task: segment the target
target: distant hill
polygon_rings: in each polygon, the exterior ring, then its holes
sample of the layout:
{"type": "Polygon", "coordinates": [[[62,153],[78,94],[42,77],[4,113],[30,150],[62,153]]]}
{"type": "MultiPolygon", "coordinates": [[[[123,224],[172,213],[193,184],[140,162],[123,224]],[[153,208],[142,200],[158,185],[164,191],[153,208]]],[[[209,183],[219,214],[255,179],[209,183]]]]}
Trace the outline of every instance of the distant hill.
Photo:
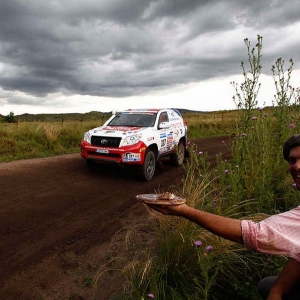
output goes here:
{"type": "MultiPolygon", "coordinates": [[[[110,113],[105,113],[93,111],[92,112],[86,113],[73,113],[51,114],[27,114],[29,113],[19,115],[15,115],[15,117],[18,121],[23,122],[35,122],[33,121],[42,122],[46,122],[67,121],[90,121],[102,119],[103,117],[107,118],[112,114],[110,113]]],[[[0,115],[0,121],[4,121],[5,116],[0,115]]]]}
{"type": "MultiPolygon", "coordinates": [[[[86,113],[73,113],[51,114],[27,114],[29,113],[19,115],[15,115],[16,119],[21,122],[55,122],[60,121],[58,122],[69,121],[91,121],[98,120],[104,118],[106,119],[111,116],[112,112],[108,112],[104,113],[102,112],[93,111],[86,113]]],[[[204,114],[217,113],[215,112],[209,112],[199,111],[184,109],[178,109],[181,114],[204,114]]],[[[6,116],[0,115],[0,122],[3,122],[6,116]]]]}

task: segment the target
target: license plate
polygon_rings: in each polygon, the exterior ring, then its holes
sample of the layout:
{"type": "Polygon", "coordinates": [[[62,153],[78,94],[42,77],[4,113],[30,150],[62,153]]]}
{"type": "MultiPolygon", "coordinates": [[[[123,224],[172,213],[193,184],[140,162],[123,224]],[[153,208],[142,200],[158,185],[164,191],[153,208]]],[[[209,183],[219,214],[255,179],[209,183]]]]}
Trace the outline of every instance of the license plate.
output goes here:
{"type": "Polygon", "coordinates": [[[110,152],[106,149],[96,149],[96,152],[99,153],[108,153],[110,152]]]}

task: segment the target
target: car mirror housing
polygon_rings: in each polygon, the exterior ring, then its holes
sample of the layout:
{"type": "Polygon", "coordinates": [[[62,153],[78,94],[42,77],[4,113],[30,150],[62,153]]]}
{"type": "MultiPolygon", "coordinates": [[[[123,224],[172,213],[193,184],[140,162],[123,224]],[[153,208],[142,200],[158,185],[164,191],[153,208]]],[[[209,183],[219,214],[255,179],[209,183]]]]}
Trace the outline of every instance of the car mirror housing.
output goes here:
{"type": "Polygon", "coordinates": [[[168,129],[170,127],[170,123],[168,122],[161,122],[159,125],[159,129],[168,129]]]}

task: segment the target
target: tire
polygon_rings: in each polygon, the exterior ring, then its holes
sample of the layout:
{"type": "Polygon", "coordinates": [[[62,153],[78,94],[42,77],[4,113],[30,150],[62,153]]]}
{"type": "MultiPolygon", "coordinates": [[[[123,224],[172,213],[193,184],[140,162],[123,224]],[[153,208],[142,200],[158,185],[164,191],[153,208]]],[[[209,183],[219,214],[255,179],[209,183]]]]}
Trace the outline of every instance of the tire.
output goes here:
{"type": "Polygon", "coordinates": [[[143,164],[137,167],[137,175],[140,180],[145,181],[150,181],[153,177],[155,172],[156,166],[156,160],[155,155],[153,151],[149,149],[147,149],[144,160],[143,164]]]}
{"type": "Polygon", "coordinates": [[[172,154],[171,154],[170,158],[173,165],[178,167],[182,165],[184,161],[185,157],[185,147],[183,142],[181,141],[180,140],[176,148],[176,153],[172,154]]]}

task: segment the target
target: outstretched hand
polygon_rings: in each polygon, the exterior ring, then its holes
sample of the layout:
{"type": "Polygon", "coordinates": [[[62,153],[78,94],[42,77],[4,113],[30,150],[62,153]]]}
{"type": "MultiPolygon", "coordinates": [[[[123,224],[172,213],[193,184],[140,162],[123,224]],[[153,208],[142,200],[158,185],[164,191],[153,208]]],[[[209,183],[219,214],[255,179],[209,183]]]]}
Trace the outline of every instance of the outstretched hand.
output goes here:
{"type": "Polygon", "coordinates": [[[185,204],[173,205],[169,205],[145,204],[152,209],[165,215],[170,215],[181,216],[184,210],[189,207],[185,204]]]}

